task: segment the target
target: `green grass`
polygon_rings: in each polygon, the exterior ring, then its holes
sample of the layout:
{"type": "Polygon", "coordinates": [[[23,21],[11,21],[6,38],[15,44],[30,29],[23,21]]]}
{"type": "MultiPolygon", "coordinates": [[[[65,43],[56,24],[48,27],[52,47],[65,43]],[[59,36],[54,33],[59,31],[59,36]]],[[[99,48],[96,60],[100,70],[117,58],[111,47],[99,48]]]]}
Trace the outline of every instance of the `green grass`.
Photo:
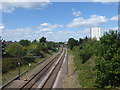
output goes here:
{"type": "Polygon", "coordinates": [[[78,78],[81,85],[86,88],[91,88],[92,87],[93,88],[95,84],[95,73],[92,66],[90,66],[88,62],[90,61],[86,62],[85,64],[81,64],[80,66],[79,73],[79,77],[78,78]]]}
{"type": "MultiPolygon", "coordinates": [[[[57,53],[58,52],[52,52],[51,54],[47,54],[46,53],[45,58],[37,58],[36,57],[35,62],[31,63],[31,67],[28,66],[30,65],[23,65],[20,67],[21,71],[21,73],[27,70],[29,70],[29,71],[33,69],[36,65],[37,66],[38,63],[43,60],[46,59],[50,58],[51,56],[57,53]]],[[[16,69],[13,69],[8,72],[4,74],[2,74],[2,85],[3,85],[8,82],[8,81],[12,79],[16,76],[18,75],[18,68],[14,68],[16,69]]]]}
{"type": "Polygon", "coordinates": [[[74,63],[77,69],[79,74],[78,77],[79,82],[80,86],[84,87],[85,88],[94,88],[95,82],[95,77],[96,79],[95,75],[96,77],[95,73],[94,69],[93,69],[95,65],[94,57],[91,57],[91,59],[89,59],[86,63],[82,64],[82,61],[77,53],[73,52],[70,50],[68,51],[70,56],[72,53],[74,56],[74,63]]]}

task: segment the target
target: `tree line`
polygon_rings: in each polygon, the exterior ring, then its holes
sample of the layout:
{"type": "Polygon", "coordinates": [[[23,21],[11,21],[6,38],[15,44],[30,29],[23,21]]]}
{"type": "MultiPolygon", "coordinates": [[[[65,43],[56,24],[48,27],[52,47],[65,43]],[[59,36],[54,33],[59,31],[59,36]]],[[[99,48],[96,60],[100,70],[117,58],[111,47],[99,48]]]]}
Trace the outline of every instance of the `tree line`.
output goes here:
{"type": "MultiPolygon", "coordinates": [[[[84,65],[87,61],[93,60],[95,64],[93,68],[91,69],[94,71],[94,75],[95,83],[93,86],[94,87],[103,88],[107,87],[111,88],[118,87],[120,86],[120,40],[119,35],[117,31],[111,31],[111,32],[104,34],[100,39],[100,41],[98,41],[94,39],[87,38],[87,37],[83,39],[81,38],[78,40],[73,39],[75,38],[70,38],[68,41],[68,46],[74,53],[75,58],[79,58],[78,59],[78,62],[77,59],[73,60],[78,63],[76,65],[76,66],[80,73],[81,70],[80,65],[84,65]]],[[[90,72],[89,74],[91,74],[90,72]]]]}
{"type": "Polygon", "coordinates": [[[8,45],[4,39],[2,42],[2,65],[3,63],[2,67],[2,71],[3,73],[7,73],[8,71],[17,67],[18,59],[20,60],[21,65],[24,65],[32,62],[36,62],[34,60],[37,58],[35,57],[39,58],[43,58],[47,55],[45,54],[51,54],[51,52],[55,52],[58,51],[59,45],[59,43],[56,43],[51,41],[47,41],[45,37],[41,37],[38,41],[36,39],[31,42],[32,41],[26,40],[21,40],[18,42],[10,42],[8,45]]]}

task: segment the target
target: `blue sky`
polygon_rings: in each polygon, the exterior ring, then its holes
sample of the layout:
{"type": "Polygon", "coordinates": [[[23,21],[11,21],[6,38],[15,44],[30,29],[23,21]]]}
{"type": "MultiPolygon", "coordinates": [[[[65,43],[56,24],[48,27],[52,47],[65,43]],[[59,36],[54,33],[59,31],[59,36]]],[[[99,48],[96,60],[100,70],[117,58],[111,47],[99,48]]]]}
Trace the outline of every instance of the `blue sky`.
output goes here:
{"type": "Polygon", "coordinates": [[[104,31],[108,31],[108,29],[117,29],[118,25],[118,4],[116,3],[111,3],[83,2],[59,2],[41,3],[37,3],[33,2],[29,3],[25,2],[27,3],[13,3],[11,4],[7,3],[3,3],[2,6],[4,6],[0,9],[2,12],[2,23],[0,24],[0,28],[2,28],[2,35],[3,39],[7,40],[18,41],[21,39],[27,39],[31,40],[38,39],[43,36],[44,36],[50,41],[66,41],[70,38],[72,37],[76,39],[83,38],[86,36],[89,36],[89,31],[91,27],[95,27],[97,26],[101,27],[101,31],[104,32],[104,31]]]}

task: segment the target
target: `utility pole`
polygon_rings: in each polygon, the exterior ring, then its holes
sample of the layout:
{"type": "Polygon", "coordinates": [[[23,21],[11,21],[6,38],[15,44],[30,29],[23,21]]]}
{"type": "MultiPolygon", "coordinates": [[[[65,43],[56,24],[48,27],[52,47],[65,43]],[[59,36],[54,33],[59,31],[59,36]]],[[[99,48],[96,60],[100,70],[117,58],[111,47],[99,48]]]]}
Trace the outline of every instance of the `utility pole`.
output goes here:
{"type": "Polygon", "coordinates": [[[20,48],[18,46],[18,63],[17,61],[18,67],[18,73],[19,77],[18,75],[18,80],[20,80],[20,48]]]}

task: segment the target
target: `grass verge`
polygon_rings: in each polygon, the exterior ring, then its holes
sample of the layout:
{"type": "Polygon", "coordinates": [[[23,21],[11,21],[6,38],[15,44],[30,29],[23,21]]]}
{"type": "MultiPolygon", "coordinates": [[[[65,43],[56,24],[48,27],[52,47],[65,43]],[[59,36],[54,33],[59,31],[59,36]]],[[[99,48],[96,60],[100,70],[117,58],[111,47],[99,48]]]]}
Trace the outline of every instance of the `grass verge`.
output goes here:
{"type": "Polygon", "coordinates": [[[80,86],[82,86],[84,88],[94,88],[95,84],[95,79],[96,77],[94,69],[95,64],[94,57],[92,57],[85,63],[83,65],[79,55],[77,53],[73,53],[70,49],[69,53],[72,53],[74,56],[74,63],[77,69],[79,76],[78,74],[78,79],[80,86]]]}

